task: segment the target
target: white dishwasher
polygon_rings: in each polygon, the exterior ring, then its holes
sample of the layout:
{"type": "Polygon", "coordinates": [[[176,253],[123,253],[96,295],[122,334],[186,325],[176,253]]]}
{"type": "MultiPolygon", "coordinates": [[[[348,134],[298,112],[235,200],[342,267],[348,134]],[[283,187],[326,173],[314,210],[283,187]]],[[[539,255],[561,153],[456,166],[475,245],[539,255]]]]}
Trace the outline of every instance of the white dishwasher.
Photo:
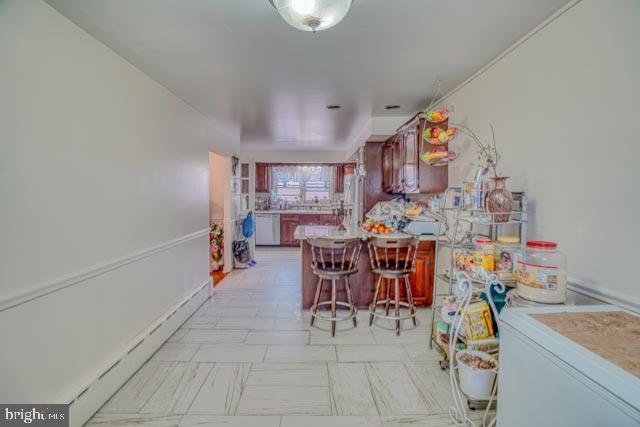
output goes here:
{"type": "Polygon", "coordinates": [[[261,212],[256,214],[256,245],[280,245],[280,213],[269,213],[261,212]]]}
{"type": "MultiPolygon", "coordinates": [[[[538,427],[542,426],[583,427],[631,427],[640,425],[640,378],[602,357],[552,328],[537,320],[551,313],[558,320],[558,314],[588,314],[588,319],[596,318],[609,312],[621,312],[621,308],[610,305],[592,306],[559,306],[544,308],[509,308],[502,311],[500,329],[500,365],[498,379],[497,427],[538,427]]],[[[572,336],[593,341],[593,336],[579,331],[581,323],[556,321],[557,327],[572,336]]],[[[630,358],[636,358],[640,347],[632,341],[617,344],[631,344],[633,350],[626,355],[630,358]]],[[[621,341],[613,330],[603,327],[603,331],[611,331],[611,338],[615,341],[621,341]]],[[[596,338],[591,344],[597,346],[606,341],[596,338]]]]}

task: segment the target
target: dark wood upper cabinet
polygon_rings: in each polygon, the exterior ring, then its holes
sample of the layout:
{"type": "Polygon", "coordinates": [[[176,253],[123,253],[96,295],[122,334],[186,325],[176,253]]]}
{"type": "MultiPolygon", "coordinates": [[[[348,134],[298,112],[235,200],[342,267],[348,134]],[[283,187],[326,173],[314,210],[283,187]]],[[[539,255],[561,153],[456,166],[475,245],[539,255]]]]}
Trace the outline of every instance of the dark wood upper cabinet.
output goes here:
{"type": "MultiPolygon", "coordinates": [[[[392,163],[394,146],[392,141],[388,141],[383,144],[382,150],[382,188],[384,192],[391,193],[393,189],[393,161],[392,163]]],[[[367,170],[367,175],[370,175],[371,170],[367,170]]]]}
{"type": "Polygon", "coordinates": [[[419,148],[417,144],[418,140],[417,134],[418,130],[417,127],[407,130],[403,135],[403,143],[402,147],[403,155],[403,193],[419,193],[420,191],[418,184],[418,168],[419,148]]]}
{"type": "MultiPolygon", "coordinates": [[[[422,161],[418,161],[418,185],[421,193],[437,193],[444,192],[448,186],[448,166],[442,166],[438,167],[429,165],[422,161]]],[[[419,157],[420,147],[422,143],[423,136],[426,126],[433,126],[433,124],[429,124],[424,118],[420,118],[417,131],[418,139],[418,155],[419,157]]],[[[448,120],[435,126],[437,126],[447,130],[448,124],[448,120]]],[[[430,145],[425,141],[424,144],[424,150],[427,151],[430,145]]],[[[444,147],[448,149],[448,145],[444,147]]]]}
{"type": "Polygon", "coordinates": [[[392,165],[392,193],[402,193],[404,188],[403,184],[404,180],[403,171],[404,154],[403,156],[404,142],[404,135],[398,134],[393,138],[392,165]]]}
{"type": "Polygon", "coordinates": [[[336,164],[335,167],[334,179],[335,191],[337,193],[344,193],[345,190],[344,185],[344,176],[351,175],[355,174],[355,170],[356,166],[354,163],[346,163],[344,164],[336,164]]]}
{"type": "MultiPolygon", "coordinates": [[[[448,166],[438,167],[431,166],[420,160],[421,150],[429,150],[428,144],[422,140],[426,122],[423,118],[416,116],[411,121],[406,123],[399,132],[388,139],[384,144],[382,150],[382,191],[389,193],[403,193],[407,194],[418,193],[436,193],[443,192],[448,187],[448,166]]],[[[439,126],[446,126],[446,122],[439,126]]]]}
{"type": "Polygon", "coordinates": [[[256,163],[255,186],[255,193],[266,193],[270,192],[270,174],[271,170],[269,164],[263,163],[256,163]]]}

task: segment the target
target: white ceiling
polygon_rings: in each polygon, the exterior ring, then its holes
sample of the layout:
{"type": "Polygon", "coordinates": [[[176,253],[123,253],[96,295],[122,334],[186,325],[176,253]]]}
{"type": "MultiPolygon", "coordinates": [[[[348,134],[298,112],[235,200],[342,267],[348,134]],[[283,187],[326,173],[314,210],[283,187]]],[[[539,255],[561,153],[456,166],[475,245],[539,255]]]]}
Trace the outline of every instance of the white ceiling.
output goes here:
{"type": "Polygon", "coordinates": [[[407,116],[426,106],[435,90],[435,76],[440,75],[445,92],[463,81],[563,5],[565,0],[358,0],[346,18],[334,28],[316,34],[299,31],[286,24],[267,0],[47,0],[53,7],[214,121],[239,128],[242,149],[344,149],[362,135],[372,116],[407,116]],[[385,104],[400,104],[402,108],[391,112],[384,110],[385,104]],[[324,107],[329,104],[340,104],[344,108],[330,111],[324,107]]]}

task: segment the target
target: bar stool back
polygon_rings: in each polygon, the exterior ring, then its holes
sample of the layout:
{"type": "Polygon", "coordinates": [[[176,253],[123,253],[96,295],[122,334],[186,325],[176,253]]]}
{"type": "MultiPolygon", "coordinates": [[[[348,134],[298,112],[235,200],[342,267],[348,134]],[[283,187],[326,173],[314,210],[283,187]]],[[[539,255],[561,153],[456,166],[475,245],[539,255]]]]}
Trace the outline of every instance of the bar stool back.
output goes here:
{"type": "Polygon", "coordinates": [[[348,276],[357,273],[357,268],[361,246],[360,238],[337,239],[325,238],[315,238],[308,241],[311,247],[313,273],[318,276],[318,281],[314,301],[310,311],[311,317],[310,323],[312,327],[316,317],[331,322],[332,336],[335,336],[336,321],[353,319],[354,328],[357,324],[356,315],[358,310],[354,305],[350,286],[348,280],[348,276]],[[319,301],[324,280],[331,280],[331,299],[326,301],[319,301]],[[337,291],[336,285],[338,280],[343,280],[348,301],[337,301],[336,295],[337,291]],[[327,305],[331,307],[331,316],[318,315],[318,307],[327,305]],[[349,314],[342,317],[337,317],[336,310],[337,306],[349,308],[349,314]]]}
{"type": "Polygon", "coordinates": [[[400,335],[400,324],[402,320],[411,318],[415,326],[417,311],[413,301],[409,279],[409,275],[414,272],[419,241],[418,237],[407,236],[396,238],[372,237],[368,244],[372,270],[377,277],[374,299],[370,307],[370,327],[373,323],[375,316],[395,321],[396,334],[400,335]],[[393,316],[388,315],[391,304],[391,281],[394,285],[394,304],[395,312],[393,316]],[[400,280],[404,281],[407,301],[400,301],[400,280]],[[401,316],[400,310],[402,306],[410,310],[407,315],[401,316]],[[378,299],[382,288],[386,294],[386,298],[382,300],[378,299]],[[384,311],[379,313],[376,308],[380,305],[384,305],[384,311]]]}

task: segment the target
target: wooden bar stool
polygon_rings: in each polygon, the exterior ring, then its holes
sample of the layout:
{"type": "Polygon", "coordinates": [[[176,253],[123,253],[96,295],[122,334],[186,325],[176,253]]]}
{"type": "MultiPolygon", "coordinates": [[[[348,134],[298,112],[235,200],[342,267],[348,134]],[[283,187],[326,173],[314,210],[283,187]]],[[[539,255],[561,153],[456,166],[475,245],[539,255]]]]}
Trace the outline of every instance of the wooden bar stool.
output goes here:
{"type": "Polygon", "coordinates": [[[357,267],[361,246],[359,238],[338,239],[324,238],[315,238],[308,241],[311,247],[313,273],[318,276],[318,281],[314,301],[310,311],[311,317],[310,323],[312,327],[316,318],[331,322],[332,336],[335,336],[336,322],[346,320],[353,319],[354,328],[357,324],[357,308],[353,303],[352,295],[348,280],[348,276],[357,272],[357,267]],[[324,280],[331,280],[331,300],[319,302],[324,280]],[[336,285],[338,280],[344,280],[347,302],[337,300],[337,292],[336,285]],[[318,313],[318,306],[331,306],[331,316],[324,316],[318,313]],[[349,315],[337,317],[336,310],[337,306],[349,308],[349,315]]]}
{"type": "Polygon", "coordinates": [[[414,272],[416,256],[420,238],[408,236],[397,238],[371,237],[368,244],[372,270],[377,277],[374,299],[370,307],[370,317],[369,326],[373,324],[374,316],[395,321],[396,334],[400,336],[400,324],[402,320],[412,318],[414,325],[417,325],[416,319],[417,311],[412,296],[409,275],[414,272]],[[400,301],[400,279],[404,282],[406,293],[407,301],[400,301]],[[401,307],[408,308],[410,313],[401,316],[401,307]],[[394,315],[389,315],[389,311],[392,301],[395,309],[394,315]],[[387,297],[383,300],[378,299],[382,289],[387,297]],[[391,280],[394,284],[393,301],[391,297],[391,280]],[[384,305],[384,310],[380,312],[376,311],[379,305],[384,305]]]}

